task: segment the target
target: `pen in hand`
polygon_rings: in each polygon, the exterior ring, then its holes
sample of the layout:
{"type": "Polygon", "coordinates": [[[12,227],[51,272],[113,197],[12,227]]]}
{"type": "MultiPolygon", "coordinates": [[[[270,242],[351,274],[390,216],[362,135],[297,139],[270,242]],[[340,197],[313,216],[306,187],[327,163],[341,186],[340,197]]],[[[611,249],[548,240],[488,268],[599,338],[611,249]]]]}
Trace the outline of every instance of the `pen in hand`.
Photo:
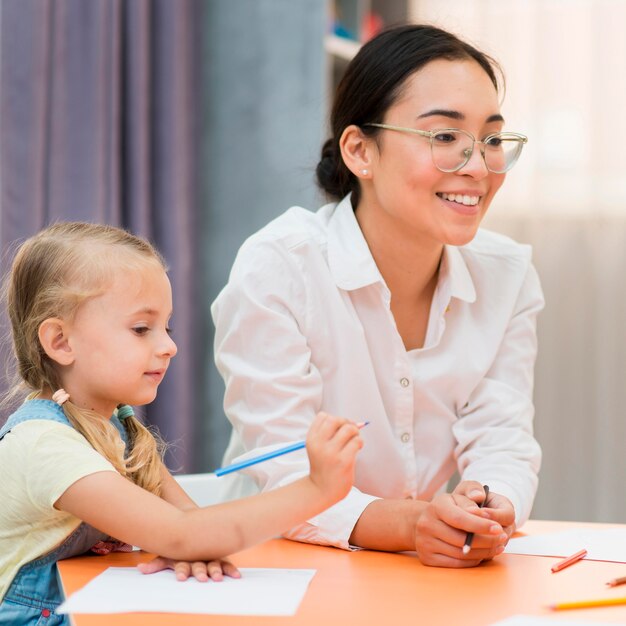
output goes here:
{"type": "MultiPolygon", "coordinates": [[[[466,538],[465,543],[462,550],[464,555],[468,554],[471,549],[471,545],[473,541],[474,533],[472,532],[468,532],[466,538]]],[[[488,498],[489,492],[489,487],[486,485],[484,485],[483,488],[485,492],[485,496],[482,502],[478,503],[478,507],[481,508],[486,504],[488,498]]]]}

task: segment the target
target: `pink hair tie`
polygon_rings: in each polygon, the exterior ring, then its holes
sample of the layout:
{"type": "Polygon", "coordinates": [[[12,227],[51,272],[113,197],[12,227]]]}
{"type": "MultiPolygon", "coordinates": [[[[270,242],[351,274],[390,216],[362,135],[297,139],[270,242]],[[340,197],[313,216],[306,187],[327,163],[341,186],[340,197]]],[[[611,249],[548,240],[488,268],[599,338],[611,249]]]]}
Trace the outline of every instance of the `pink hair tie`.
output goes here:
{"type": "Polygon", "coordinates": [[[56,391],[52,396],[52,400],[61,406],[68,400],[70,396],[65,390],[61,388],[56,391]]]}

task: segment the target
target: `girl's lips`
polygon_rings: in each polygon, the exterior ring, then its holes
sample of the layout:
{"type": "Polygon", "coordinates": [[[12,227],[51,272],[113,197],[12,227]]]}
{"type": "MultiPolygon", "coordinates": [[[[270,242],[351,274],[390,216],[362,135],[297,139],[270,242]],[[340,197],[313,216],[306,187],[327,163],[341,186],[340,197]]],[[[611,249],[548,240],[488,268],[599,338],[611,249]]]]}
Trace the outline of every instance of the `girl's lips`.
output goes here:
{"type": "Polygon", "coordinates": [[[157,370],[153,371],[145,372],[144,375],[150,378],[156,382],[160,382],[163,378],[165,373],[165,370],[157,370]]]}

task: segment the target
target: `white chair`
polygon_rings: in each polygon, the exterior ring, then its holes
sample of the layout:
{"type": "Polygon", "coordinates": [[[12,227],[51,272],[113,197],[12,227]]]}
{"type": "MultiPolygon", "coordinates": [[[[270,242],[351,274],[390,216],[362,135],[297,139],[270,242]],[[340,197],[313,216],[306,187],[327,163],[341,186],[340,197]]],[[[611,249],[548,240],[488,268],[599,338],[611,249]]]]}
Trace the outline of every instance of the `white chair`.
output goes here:
{"type": "Polygon", "coordinates": [[[220,477],[217,476],[213,473],[199,473],[195,474],[189,474],[173,475],[176,480],[185,491],[198,506],[207,506],[230,500],[233,496],[229,493],[232,487],[232,483],[236,478],[236,474],[230,474],[220,477]]]}

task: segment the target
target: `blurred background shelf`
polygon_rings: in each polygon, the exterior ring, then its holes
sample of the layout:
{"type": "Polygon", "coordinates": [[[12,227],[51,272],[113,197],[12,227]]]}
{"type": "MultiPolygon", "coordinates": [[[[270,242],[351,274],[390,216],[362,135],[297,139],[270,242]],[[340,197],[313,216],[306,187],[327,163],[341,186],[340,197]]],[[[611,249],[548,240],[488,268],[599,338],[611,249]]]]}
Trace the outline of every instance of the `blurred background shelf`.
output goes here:
{"type": "Polygon", "coordinates": [[[358,51],[361,45],[377,34],[386,27],[406,21],[416,0],[331,0],[328,8],[329,22],[329,28],[323,45],[328,56],[329,93],[333,92],[341,77],[348,63],[358,51]]]}

